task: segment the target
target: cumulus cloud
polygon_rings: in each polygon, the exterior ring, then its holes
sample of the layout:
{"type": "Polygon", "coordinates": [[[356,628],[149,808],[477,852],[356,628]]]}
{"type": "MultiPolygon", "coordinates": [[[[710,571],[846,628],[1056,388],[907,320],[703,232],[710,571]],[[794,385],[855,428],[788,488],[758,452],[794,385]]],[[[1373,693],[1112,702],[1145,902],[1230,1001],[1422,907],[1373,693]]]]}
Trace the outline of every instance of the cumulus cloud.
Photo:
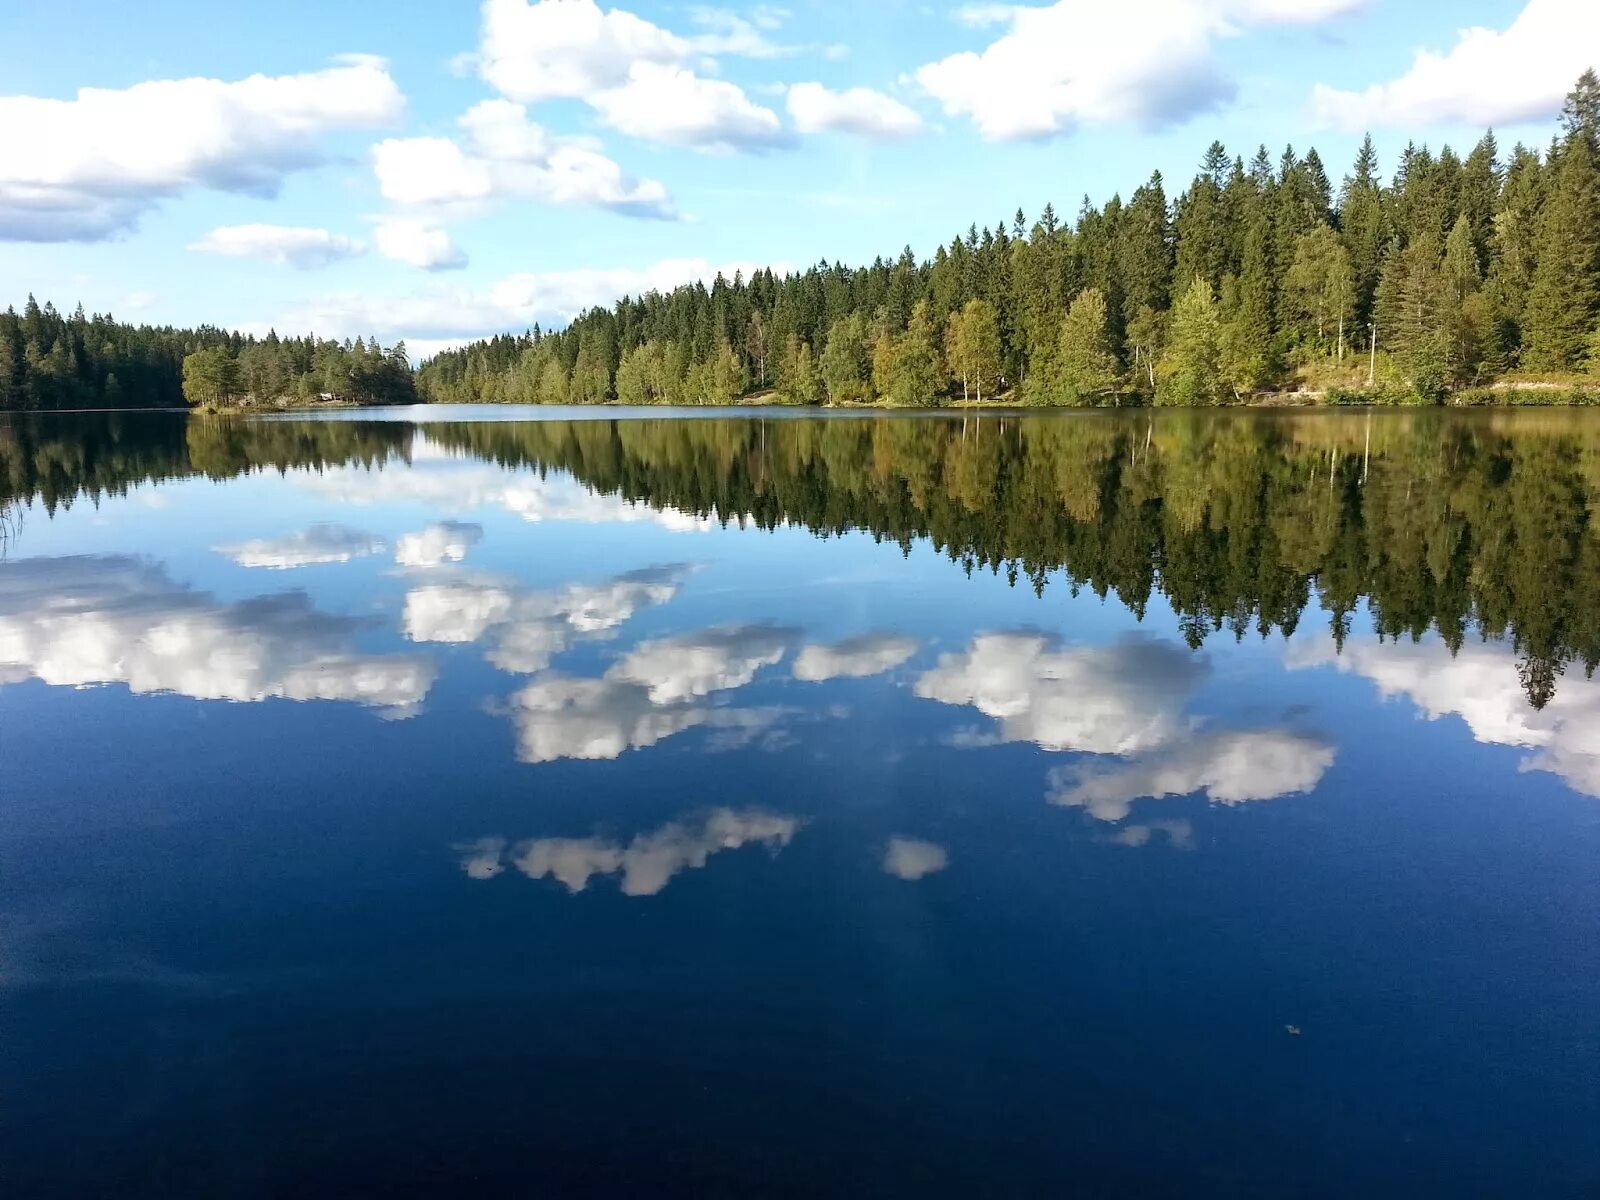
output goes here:
{"type": "Polygon", "coordinates": [[[1384,697],[1406,697],[1430,721],[1454,715],[1462,719],[1478,742],[1525,748],[1520,770],[1550,772],[1584,795],[1600,797],[1600,680],[1576,676],[1564,677],[1553,699],[1541,710],[1533,709],[1521,685],[1514,648],[1500,643],[1466,644],[1454,655],[1437,639],[1424,642],[1383,642],[1366,637],[1347,642],[1341,654],[1326,640],[1291,642],[1288,664],[1293,668],[1329,666],[1370,679],[1384,697]]]}
{"type": "Polygon", "coordinates": [[[839,132],[882,140],[908,137],[922,131],[922,120],[917,113],[906,105],[878,91],[862,87],[833,91],[814,81],[792,85],[787,92],[787,107],[798,131],[802,133],[839,132]]]}
{"type": "Polygon", "coordinates": [[[426,569],[462,562],[471,548],[481,540],[484,532],[480,524],[455,521],[444,521],[430,525],[419,532],[404,534],[396,541],[395,560],[399,566],[426,569]]]}
{"type": "Polygon", "coordinates": [[[383,552],[386,546],[382,540],[358,530],[334,524],[317,524],[306,530],[276,539],[256,539],[215,549],[241,566],[283,570],[313,565],[345,562],[383,552]]]}
{"type": "Polygon", "coordinates": [[[456,270],[467,265],[467,257],[448,232],[426,220],[387,217],[379,220],[374,227],[374,240],[380,254],[387,258],[427,271],[456,270]]]}
{"type": "Polygon", "coordinates": [[[731,279],[737,271],[747,276],[769,266],[778,276],[790,273],[789,263],[730,262],[717,264],[703,258],[667,259],[643,268],[592,268],[509,275],[481,290],[436,286],[407,295],[380,296],[365,292],[338,293],[315,298],[293,307],[278,324],[281,328],[313,328],[332,337],[375,335],[386,341],[402,337],[413,349],[431,345],[441,348],[514,329],[527,329],[536,323],[562,325],[593,306],[610,307],[621,297],[655,291],[665,293],[679,286],[696,282],[711,283],[719,273],[731,279]]]}
{"type": "Polygon", "coordinates": [[[528,104],[563,98],[582,100],[596,111],[603,123],[626,134],[660,143],[715,150],[761,149],[784,143],[787,137],[775,113],[752,102],[738,85],[697,75],[694,66],[709,55],[742,53],[765,57],[776,49],[747,19],[714,10],[699,10],[697,20],[707,31],[701,38],[679,36],[622,9],[604,10],[590,0],[486,0],[478,59],[481,76],[507,98],[528,104]]]}
{"type": "Polygon", "coordinates": [[[1188,795],[1203,791],[1213,803],[1232,805],[1313,791],[1335,759],[1335,748],[1317,737],[1288,731],[1262,730],[1218,732],[1198,735],[1149,756],[1114,766],[1095,764],[1061,767],[1051,772],[1049,800],[1054,804],[1083,808],[1099,821],[1116,822],[1127,818],[1135,800],[1188,795]]]}
{"type": "Polygon", "coordinates": [[[513,722],[518,732],[518,760],[531,764],[563,760],[612,760],[629,751],[646,748],[711,720],[711,708],[682,704],[666,706],[654,704],[644,688],[610,679],[597,679],[548,674],[533,681],[511,698],[513,722]]]}
{"type": "Polygon", "coordinates": [[[249,258],[302,269],[321,267],[365,253],[365,245],[358,240],[320,228],[282,226],[265,224],[248,224],[215,228],[187,247],[191,250],[224,257],[249,258]]]}
{"type": "Polygon", "coordinates": [[[126,555],[21,560],[0,566],[0,679],[37,678],[51,685],[76,686],[122,683],[135,693],[167,692],[194,698],[253,702],[275,697],[297,700],[341,700],[406,713],[422,702],[437,673],[431,657],[361,654],[353,646],[363,621],[316,612],[303,593],[294,592],[226,604],[175,582],[160,567],[126,555]]]}
{"type": "Polygon", "coordinates": [[[883,871],[907,881],[915,881],[943,870],[948,864],[948,853],[941,845],[921,840],[897,836],[890,839],[883,861],[883,871]]]}
{"type": "Polygon", "coordinates": [[[999,140],[1041,138],[1062,134],[1081,124],[1124,120],[1154,128],[1170,125],[1230,101],[1237,90],[1213,54],[1216,41],[1253,24],[1317,22],[1361,6],[1362,0],[1132,0],[1108,6],[1078,0],[1062,0],[1043,7],[984,4],[962,10],[966,23],[977,26],[1002,25],[1006,31],[982,51],[964,51],[918,69],[914,78],[950,115],[970,118],[984,137],[999,140]]]}
{"type": "Polygon", "coordinates": [[[869,633],[831,644],[815,644],[804,647],[796,657],[793,668],[794,678],[808,682],[819,682],[842,677],[859,678],[881,674],[906,662],[918,650],[918,641],[910,637],[885,633],[869,633]]]}
{"type": "Polygon", "coordinates": [[[565,98],[582,99],[596,92],[623,85],[634,62],[673,64],[689,60],[696,53],[689,42],[625,10],[603,10],[592,0],[489,0],[484,4],[478,66],[483,79],[505,95],[529,103],[565,98]]]}
{"type": "Polygon", "coordinates": [[[501,873],[505,861],[531,879],[553,878],[574,894],[584,892],[593,878],[620,874],[622,894],[632,897],[656,896],[682,871],[704,868],[713,854],[761,845],[774,854],[788,845],[805,824],[801,819],[754,809],[718,808],[705,814],[673,821],[656,830],[638,835],[626,844],[596,836],[582,839],[554,838],[523,841],[506,853],[504,838],[484,838],[464,848],[463,869],[473,879],[489,879],[501,873]]]}
{"type": "Polygon", "coordinates": [[[706,727],[720,732],[708,749],[728,751],[774,734],[773,726],[788,713],[784,709],[720,707],[707,701],[709,696],[747,686],[761,668],[779,663],[794,639],[793,631],[763,625],[711,629],[643,642],[617,660],[602,678],[582,678],[553,673],[542,674],[511,698],[521,761],[537,763],[562,759],[609,760],[631,750],[647,748],[692,728],[706,727]]]}
{"type": "Polygon", "coordinates": [[[948,704],[970,706],[999,721],[998,740],[1032,742],[1047,750],[1130,755],[1166,744],[1184,728],[1180,715],[1191,693],[1210,672],[1206,661],[1181,646],[1142,637],[1127,637],[1105,646],[1063,646],[1042,633],[1018,632],[979,635],[965,652],[945,655],[916,682],[916,695],[948,704]]]}
{"type": "Polygon", "coordinates": [[[512,673],[531,674],[546,668],[553,657],[577,641],[605,638],[645,607],[666,603],[674,597],[691,568],[679,565],[635,571],[600,584],[574,584],[551,592],[525,592],[509,581],[459,576],[409,589],[402,612],[402,629],[412,641],[451,644],[472,643],[494,633],[486,658],[495,666],[512,673]]]}
{"type": "Polygon", "coordinates": [[[1531,0],[1504,31],[1475,26],[1458,31],[1454,45],[1447,50],[1418,49],[1409,70],[1395,79],[1352,92],[1318,84],[1312,94],[1312,111],[1321,121],[1350,131],[1381,125],[1415,126],[1459,122],[1478,126],[1550,119],[1560,110],[1567,90],[1584,70],[1600,65],[1600,6],[1586,0],[1531,0]]]}
{"type": "Polygon", "coordinates": [[[523,105],[502,99],[482,101],[459,118],[461,139],[432,136],[385,139],[373,147],[372,161],[383,198],[399,205],[467,212],[496,200],[519,198],[559,205],[599,207],[627,215],[661,219],[676,217],[665,186],[656,180],[631,178],[589,138],[557,136],[530,120],[523,105]]]}
{"type": "Polygon", "coordinates": [[[288,173],[325,162],[324,137],[335,132],[391,126],[402,116],[405,100],[381,59],[349,55],[325,70],[285,76],[258,75],[232,82],[202,78],[144,82],[125,89],[82,88],[69,101],[20,96],[0,97],[0,239],[32,241],[98,240],[129,229],[154,205],[195,187],[260,196],[274,195],[288,173]]]}
{"type": "Polygon", "coordinates": [[[769,149],[787,144],[791,139],[775,112],[751,101],[740,87],[725,81],[701,77],[686,68],[643,62],[634,65],[624,86],[594,94],[589,101],[606,125],[630,136],[663,144],[721,152],[769,149]]]}
{"type": "Polygon", "coordinates": [[[760,624],[720,627],[643,642],[618,660],[607,673],[609,678],[644,687],[652,704],[668,705],[747,685],[762,667],[775,665],[784,657],[798,636],[797,630],[760,624]]]}

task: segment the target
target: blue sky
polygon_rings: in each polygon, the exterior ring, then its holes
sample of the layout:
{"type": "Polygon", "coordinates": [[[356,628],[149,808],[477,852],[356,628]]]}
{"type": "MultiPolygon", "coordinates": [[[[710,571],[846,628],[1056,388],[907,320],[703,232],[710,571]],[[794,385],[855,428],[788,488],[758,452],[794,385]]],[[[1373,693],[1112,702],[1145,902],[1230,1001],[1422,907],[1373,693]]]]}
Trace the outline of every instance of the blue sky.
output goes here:
{"type": "Polygon", "coordinates": [[[1468,145],[1492,122],[1503,141],[1546,142],[1563,93],[1583,67],[1600,62],[1600,6],[1589,0],[1128,0],[1025,5],[922,3],[899,0],[708,6],[640,0],[612,8],[586,0],[488,0],[487,4],[243,3],[226,9],[184,0],[135,7],[103,0],[0,6],[0,304],[29,294],[134,320],[404,337],[415,352],[504,329],[562,321],[575,307],[741,265],[803,265],[824,257],[859,263],[909,244],[921,255],[959,231],[1053,203],[1065,216],[1162,170],[1175,194],[1213,137],[1239,152],[1316,144],[1337,177],[1369,128],[1389,170],[1406,140],[1468,145]]]}

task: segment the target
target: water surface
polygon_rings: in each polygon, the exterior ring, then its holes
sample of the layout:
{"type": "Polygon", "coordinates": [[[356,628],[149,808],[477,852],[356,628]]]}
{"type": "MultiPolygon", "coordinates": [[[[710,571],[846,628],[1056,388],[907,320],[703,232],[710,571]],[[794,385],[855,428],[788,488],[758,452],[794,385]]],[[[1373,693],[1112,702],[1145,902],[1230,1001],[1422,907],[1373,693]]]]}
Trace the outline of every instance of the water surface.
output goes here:
{"type": "Polygon", "coordinates": [[[668,418],[514,410],[339,413],[337,420],[223,420],[156,414],[6,419],[0,426],[0,745],[0,1177],[16,1195],[418,1193],[868,1194],[1595,1195],[1600,1179],[1600,682],[1600,423],[1587,413],[1280,413],[668,418]]]}

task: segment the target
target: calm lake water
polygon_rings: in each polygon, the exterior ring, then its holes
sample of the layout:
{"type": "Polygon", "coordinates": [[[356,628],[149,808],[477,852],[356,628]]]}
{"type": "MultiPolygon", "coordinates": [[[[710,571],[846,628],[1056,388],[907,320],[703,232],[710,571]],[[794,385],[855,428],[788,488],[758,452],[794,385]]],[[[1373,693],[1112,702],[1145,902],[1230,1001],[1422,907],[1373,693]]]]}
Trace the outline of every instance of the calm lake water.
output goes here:
{"type": "Polygon", "coordinates": [[[1600,680],[1600,416],[1573,412],[624,417],[459,409],[249,422],[155,414],[0,419],[0,762],[0,1184],[8,1196],[415,1194],[863,1195],[1596,1196],[1600,1186],[1600,680]]]}

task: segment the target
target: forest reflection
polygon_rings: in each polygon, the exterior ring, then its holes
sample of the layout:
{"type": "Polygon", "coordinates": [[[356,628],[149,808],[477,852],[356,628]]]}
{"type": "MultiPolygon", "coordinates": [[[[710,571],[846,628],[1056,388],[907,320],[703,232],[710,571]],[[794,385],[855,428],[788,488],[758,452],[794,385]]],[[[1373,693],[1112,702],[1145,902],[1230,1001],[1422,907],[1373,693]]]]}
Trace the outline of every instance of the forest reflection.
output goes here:
{"type": "Polygon", "coordinates": [[[428,423],[247,421],[126,414],[16,418],[0,425],[0,501],[47,508],[122,493],[138,483],[202,476],[222,481],[252,471],[405,464],[423,443],[506,467],[568,473],[593,492],[693,517],[769,528],[796,523],[825,538],[859,529],[907,548],[925,539],[967,570],[991,569],[1043,594],[1053,587],[1093,590],[1144,617],[1154,598],[1165,600],[1191,648],[1219,635],[1289,634],[1315,614],[1342,651],[1365,603],[1379,639],[1413,641],[1434,629],[1452,657],[1479,640],[1504,640],[1514,648],[1521,688],[1536,709],[1548,705],[1566,671],[1591,673],[1600,656],[1600,556],[1592,518],[1600,487],[1600,424],[1582,412],[1431,412],[1140,413],[840,419],[731,418],[428,423]]]}

